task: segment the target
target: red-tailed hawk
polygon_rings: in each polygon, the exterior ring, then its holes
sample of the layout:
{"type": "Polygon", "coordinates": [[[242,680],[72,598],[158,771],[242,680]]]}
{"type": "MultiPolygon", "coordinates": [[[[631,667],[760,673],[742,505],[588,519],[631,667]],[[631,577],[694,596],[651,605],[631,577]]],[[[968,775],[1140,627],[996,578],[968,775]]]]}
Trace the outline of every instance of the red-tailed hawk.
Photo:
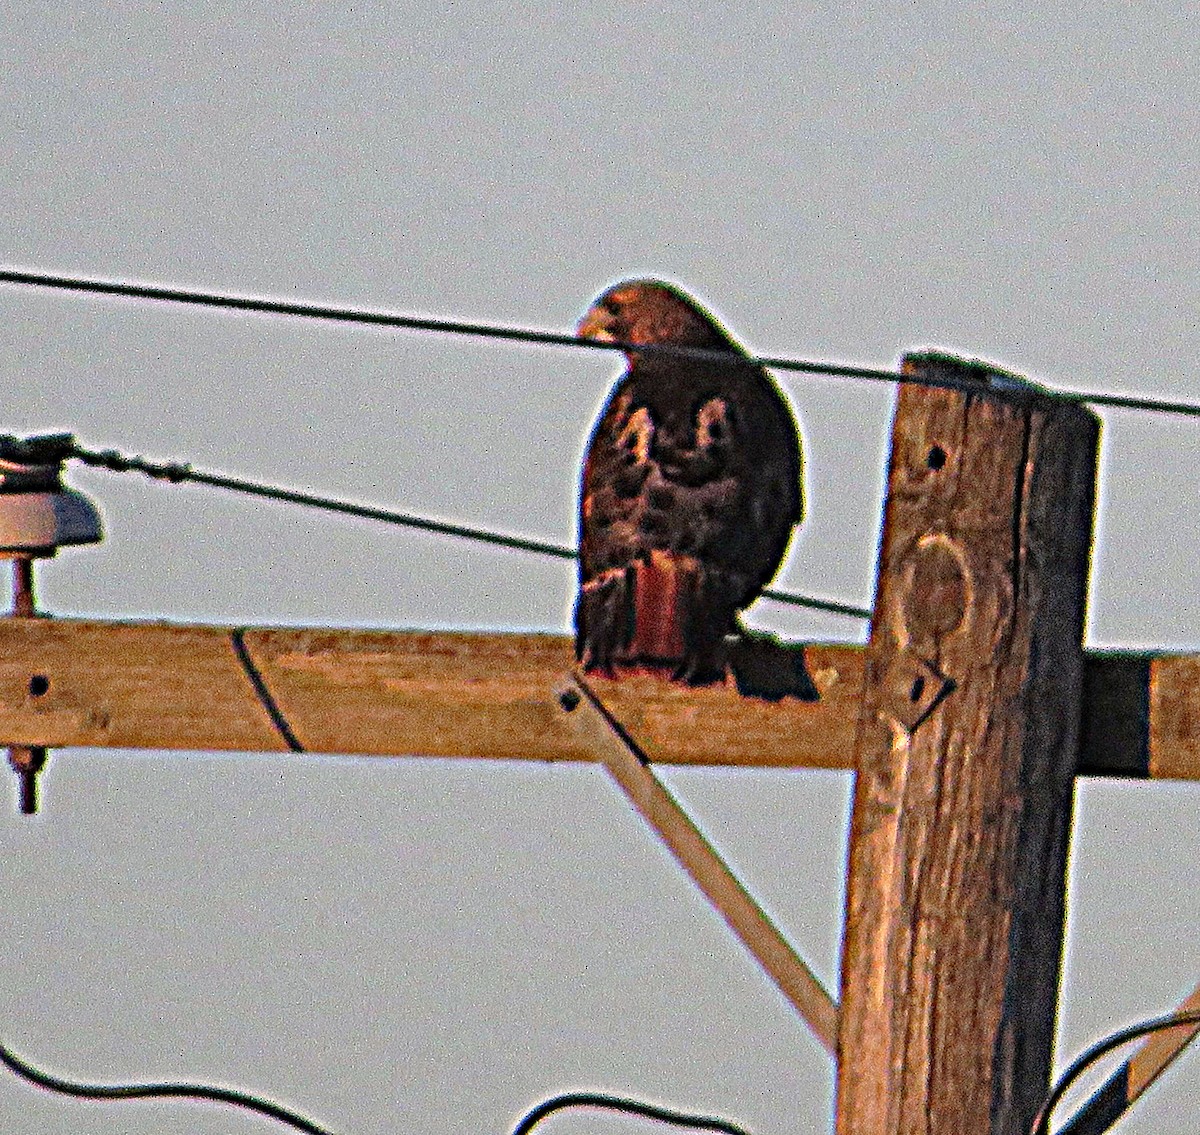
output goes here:
{"type": "Polygon", "coordinates": [[[803,511],[801,449],[796,425],[783,395],[763,368],[754,364],[709,313],[678,288],[650,279],[616,284],[597,299],[578,324],[579,337],[639,345],[671,345],[719,352],[728,358],[709,360],[627,350],[628,368],[613,389],[592,432],[583,466],[580,517],[580,583],[575,613],[577,656],[585,669],[607,671],[620,662],[670,667],[675,678],[695,685],[721,679],[725,669],[724,637],[738,631],[737,612],[751,603],[775,575],[803,511]]]}

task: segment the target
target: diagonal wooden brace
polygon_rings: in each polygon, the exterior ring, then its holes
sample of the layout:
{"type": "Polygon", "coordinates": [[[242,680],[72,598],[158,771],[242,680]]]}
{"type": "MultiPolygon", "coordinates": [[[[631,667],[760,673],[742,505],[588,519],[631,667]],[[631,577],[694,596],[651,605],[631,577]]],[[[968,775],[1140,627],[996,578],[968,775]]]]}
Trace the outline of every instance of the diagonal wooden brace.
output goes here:
{"type": "Polygon", "coordinates": [[[805,962],[798,955],[652,771],[641,747],[609,712],[583,678],[572,674],[559,684],[556,693],[565,716],[581,740],[593,750],[606,769],[687,872],[831,1053],[836,1051],[839,1017],[837,1005],[805,962]]]}

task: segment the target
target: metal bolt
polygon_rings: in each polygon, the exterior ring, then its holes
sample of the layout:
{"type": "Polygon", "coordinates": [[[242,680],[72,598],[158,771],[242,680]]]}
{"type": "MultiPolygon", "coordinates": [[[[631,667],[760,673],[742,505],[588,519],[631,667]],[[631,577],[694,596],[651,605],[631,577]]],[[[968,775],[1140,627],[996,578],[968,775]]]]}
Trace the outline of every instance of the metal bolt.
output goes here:
{"type": "MultiPolygon", "coordinates": [[[[48,751],[44,746],[10,746],[8,752],[9,763],[18,778],[19,811],[23,815],[34,815],[38,808],[38,775],[45,765],[48,751]]],[[[18,556],[13,559],[13,594],[11,618],[34,618],[38,616],[34,588],[33,561],[32,556],[18,556]]],[[[30,681],[29,690],[32,696],[41,696],[49,690],[49,680],[43,675],[35,675],[30,681]]]]}
{"type": "Polygon", "coordinates": [[[37,613],[34,591],[32,558],[27,556],[19,556],[13,559],[13,590],[12,613],[13,617],[35,617],[37,613]]]}
{"type": "Polygon", "coordinates": [[[47,751],[44,746],[14,746],[9,748],[9,763],[17,774],[19,787],[19,810],[22,815],[34,815],[38,809],[37,778],[39,773],[46,763],[47,751]]]}

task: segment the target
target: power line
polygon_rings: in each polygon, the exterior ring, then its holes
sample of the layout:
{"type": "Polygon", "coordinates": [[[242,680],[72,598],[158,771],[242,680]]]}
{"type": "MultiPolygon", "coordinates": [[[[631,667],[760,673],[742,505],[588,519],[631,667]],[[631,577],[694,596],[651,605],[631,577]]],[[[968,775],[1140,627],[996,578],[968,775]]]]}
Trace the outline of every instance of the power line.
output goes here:
{"type": "MultiPolygon", "coordinates": [[[[1049,1135],[1051,1116],[1055,1108],[1072,1084],[1095,1062],[1115,1049],[1143,1036],[1184,1025],[1200,1024],[1200,1009],[1171,1014],[1139,1023],[1112,1034],[1088,1049],[1072,1063],[1059,1079],[1043,1104],[1031,1128],[1031,1135],[1049,1135]]],[[[1073,1126],[1071,1121],[1066,1126],[1073,1126]]]]}
{"type": "MultiPolygon", "coordinates": [[[[0,269],[0,283],[5,283],[269,315],[276,315],[414,331],[515,341],[532,344],[607,351],[631,350],[635,344],[579,338],[572,334],[440,318],[411,316],[375,310],[272,300],[226,294],[0,269]]],[[[636,346],[641,352],[769,366],[778,369],[891,382],[903,380],[896,371],[799,360],[732,356],[724,352],[662,344],[636,346]]]]}
{"type": "Polygon", "coordinates": [[[123,455],[114,450],[94,451],[75,444],[68,455],[90,466],[103,468],[113,472],[139,472],[149,477],[174,484],[189,482],[279,501],[430,532],[563,559],[576,559],[575,551],[565,546],[375,507],[196,470],[188,464],[172,462],[161,463],[123,455]]]}
{"type": "Polygon", "coordinates": [[[0,1044],[0,1061],[18,1076],[48,1091],[83,1099],[106,1101],[157,1098],[178,1098],[221,1103],[251,1111],[289,1126],[308,1135],[332,1135],[329,1131],[313,1121],[274,1102],[235,1090],[191,1083],[166,1083],[139,1085],[96,1085],[84,1084],[55,1077],[32,1066],[0,1044]]]}
{"type": "Polygon", "coordinates": [[[1170,414],[1194,417],[1200,417],[1200,404],[1171,400],[1096,393],[1068,393],[1063,396],[1073,401],[1090,405],[1170,414]]]}
{"type": "Polygon", "coordinates": [[[687,1128],[717,1131],[727,1135],[749,1135],[744,1129],[726,1120],[675,1111],[641,1101],[602,1093],[584,1092],[569,1092],[545,1100],[529,1111],[514,1128],[512,1135],[527,1135],[537,1123],[556,1111],[577,1107],[592,1107],[640,1116],[659,1122],[687,1128]]]}
{"type": "MultiPolygon", "coordinates": [[[[114,450],[95,451],[85,448],[64,435],[55,435],[50,439],[29,439],[27,443],[5,438],[7,452],[21,452],[20,446],[49,441],[57,445],[58,460],[71,456],[87,465],[115,472],[136,472],[171,483],[191,482],[263,498],[464,539],[509,549],[571,561],[579,558],[576,549],[563,545],[429,518],[413,514],[383,509],[251,481],[199,471],[184,463],[162,463],[124,455],[114,450]]],[[[870,619],[871,609],[769,588],[762,593],[763,597],[779,603],[857,618],[870,619]]],[[[46,460],[44,451],[36,460],[46,460]]]]}
{"type": "MultiPolygon", "coordinates": [[[[264,299],[252,297],[0,268],[0,283],[87,293],[130,299],[181,304],[267,315],[276,315],[422,332],[457,335],[590,350],[626,351],[634,348],[644,354],[658,354],[767,367],[771,369],[869,381],[940,386],[978,391],[978,384],[945,378],[933,379],[886,369],[771,356],[732,356],[727,353],[665,344],[644,345],[583,339],[571,334],[459,320],[405,315],[377,310],[264,299]]],[[[1177,400],[1105,393],[1049,389],[995,375],[996,387],[1034,389],[1044,396],[1097,406],[1200,417],[1200,404],[1177,400]]]]}

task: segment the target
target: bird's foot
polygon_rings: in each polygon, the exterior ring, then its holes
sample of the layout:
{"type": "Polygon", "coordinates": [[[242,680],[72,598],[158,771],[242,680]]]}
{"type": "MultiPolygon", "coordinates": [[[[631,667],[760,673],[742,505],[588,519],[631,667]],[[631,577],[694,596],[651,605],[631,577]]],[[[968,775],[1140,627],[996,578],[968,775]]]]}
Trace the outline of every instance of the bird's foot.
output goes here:
{"type": "Polygon", "coordinates": [[[575,643],[576,657],[585,671],[612,674],[615,661],[628,646],[632,633],[632,610],[630,574],[627,568],[604,571],[581,585],[575,611],[576,636],[575,643]]]}

